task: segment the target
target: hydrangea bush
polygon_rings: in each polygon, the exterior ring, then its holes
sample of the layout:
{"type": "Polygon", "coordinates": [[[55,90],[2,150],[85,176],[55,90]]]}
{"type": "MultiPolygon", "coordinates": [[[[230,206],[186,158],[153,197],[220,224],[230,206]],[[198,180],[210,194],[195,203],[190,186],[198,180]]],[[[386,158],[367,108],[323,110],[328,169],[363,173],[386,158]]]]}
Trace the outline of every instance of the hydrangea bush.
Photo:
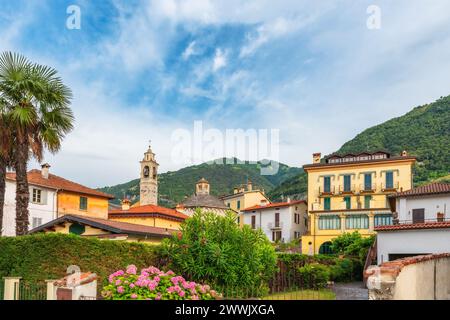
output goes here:
{"type": "Polygon", "coordinates": [[[153,266],[142,269],[139,274],[135,265],[129,265],[125,271],[119,270],[109,276],[109,283],[103,288],[102,295],[106,300],[202,300],[213,300],[222,297],[216,291],[212,290],[208,285],[204,285],[191,281],[186,281],[182,276],[178,276],[171,270],[164,272],[153,266]]]}

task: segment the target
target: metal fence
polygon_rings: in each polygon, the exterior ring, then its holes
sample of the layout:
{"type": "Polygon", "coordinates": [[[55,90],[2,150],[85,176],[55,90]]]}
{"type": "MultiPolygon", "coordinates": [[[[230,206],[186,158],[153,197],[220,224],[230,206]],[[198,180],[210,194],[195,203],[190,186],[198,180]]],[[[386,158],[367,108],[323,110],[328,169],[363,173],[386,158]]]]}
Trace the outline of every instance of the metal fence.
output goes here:
{"type": "Polygon", "coordinates": [[[19,296],[17,300],[46,300],[47,296],[47,286],[45,282],[37,282],[23,281],[23,280],[19,282],[19,296]]]}

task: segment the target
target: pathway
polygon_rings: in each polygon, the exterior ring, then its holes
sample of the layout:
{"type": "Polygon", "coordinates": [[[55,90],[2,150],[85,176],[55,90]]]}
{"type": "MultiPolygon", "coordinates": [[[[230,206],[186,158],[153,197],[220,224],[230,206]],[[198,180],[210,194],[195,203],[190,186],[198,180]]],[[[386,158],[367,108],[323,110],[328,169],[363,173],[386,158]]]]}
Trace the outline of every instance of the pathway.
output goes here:
{"type": "Polygon", "coordinates": [[[365,287],[363,282],[352,282],[350,283],[335,283],[333,290],[336,295],[336,300],[368,300],[368,289],[365,287]]]}

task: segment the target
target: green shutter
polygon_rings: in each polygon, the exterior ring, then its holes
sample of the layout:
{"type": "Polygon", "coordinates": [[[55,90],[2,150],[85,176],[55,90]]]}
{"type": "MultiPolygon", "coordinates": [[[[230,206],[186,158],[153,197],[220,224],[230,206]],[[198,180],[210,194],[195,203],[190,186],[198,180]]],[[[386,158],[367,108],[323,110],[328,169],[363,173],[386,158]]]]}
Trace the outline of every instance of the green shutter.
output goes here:
{"type": "Polygon", "coordinates": [[[324,210],[330,210],[331,205],[330,204],[330,198],[324,198],[324,210]]]}

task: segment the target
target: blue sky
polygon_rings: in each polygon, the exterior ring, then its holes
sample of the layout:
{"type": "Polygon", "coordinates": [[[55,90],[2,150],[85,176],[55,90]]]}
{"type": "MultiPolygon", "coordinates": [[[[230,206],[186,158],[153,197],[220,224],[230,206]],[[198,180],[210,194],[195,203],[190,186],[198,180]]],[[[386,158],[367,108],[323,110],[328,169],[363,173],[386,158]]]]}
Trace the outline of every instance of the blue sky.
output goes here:
{"type": "Polygon", "coordinates": [[[162,171],[179,169],[180,165],[172,160],[170,137],[174,130],[181,128],[192,130],[194,120],[202,120],[205,127],[224,129],[274,128],[280,130],[280,161],[296,167],[308,163],[313,152],[331,153],[364,129],[405,113],[415,106],[430,102],[450,93],[450,2],[445,0],[421,1],[276,1],[260,0],[240,1],[184,0],[83,1],[0,0],[0,50],[18,51],[35,61],[55,67],[74,92],[73,108],[76,116],[76,128],[67,138],[60,153],[46,156],[55,173],[91,186],[102,186],[124,182],[138,176],[138,163],[150,138],[162,171]],[[66,29],[67,10],[68,5],[78,5],[81,10],[81,30],[66,29]],[[369,16],[366,11],[369,5],[377,5],[381,11],[381,29],[369,30],[365,24],[369,16]]]}

